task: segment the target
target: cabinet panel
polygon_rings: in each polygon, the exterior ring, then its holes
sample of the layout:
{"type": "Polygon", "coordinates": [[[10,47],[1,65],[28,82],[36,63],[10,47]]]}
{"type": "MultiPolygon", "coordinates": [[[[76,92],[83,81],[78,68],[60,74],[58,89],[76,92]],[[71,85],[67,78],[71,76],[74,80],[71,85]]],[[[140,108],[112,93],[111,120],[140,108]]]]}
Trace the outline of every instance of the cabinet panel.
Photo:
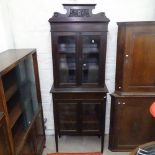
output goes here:
{"type": "Polygon", "coordinates": [[[155,23],[147,22],[139,22],[135,23],[128,23],[120,24],[119,26],[117,55],[117,59],[116,84],[116,90],[124,91],[129,92],[142,92],[146,91],[153,92],[155,91],[155,85],[154,87],[155,79],[155,75],[154,68],[155,64],[154,59],[155,55],[154,50],[155,52],[155,23]]]}
{"type": "Polygon", "coordinates": [[[67,101],[67,103],[63,103],[62,101],[58,103],[57,102],[58,112],[58,118],[59,118],[58,122],[59,122],[58,124],[60,132],[62,131],[63,132],[77,132],[78,128],[78,103],[70,101],[67,101]]]}
{"type": "Polygon", "coordinates": [[[95,132],[99,134],[100,134],[102,130],[101,129],[102,126],[101,125],[105,122],[100,121],[102,120],[102,117],[104,117],[103,110],[102,106],[105,106],[100,102],[82,102],[81,105],[82,110],[81,113],[81,123],[82,125],[81,130],[83,133],[86,132],[93,132],[91,133],[95,132]]]}
{"type": "Polygon", "coordinates": [[[155,121],[154,119],[149,112],[149,108],[152,103],[155,99],[155,98],[150,97],[124,97],[118,98],[112,97],[111,117],[110,130],[110,137],[109,148],[113,150],[128,150],[134,148],[139,145],[153,140],[155,137],[154,131],[155,129],[155,121]]]}

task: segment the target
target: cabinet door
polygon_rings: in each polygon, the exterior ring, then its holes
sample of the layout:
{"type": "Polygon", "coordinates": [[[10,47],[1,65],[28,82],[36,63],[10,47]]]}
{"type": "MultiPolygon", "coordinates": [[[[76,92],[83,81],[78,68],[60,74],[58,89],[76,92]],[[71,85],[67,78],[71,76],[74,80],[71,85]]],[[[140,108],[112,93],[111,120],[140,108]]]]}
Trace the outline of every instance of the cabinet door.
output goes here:
{"type": "Polygon", "coordinates": [[[155,25],[147,24],[143,25],[139,24],[141,25],[128,26],[126,32],[126,41],[124,59],[125,59],[124,64],[123,86],[124,91],[145,91],[154,92],[155,90],[155,73],[154,69],[155,63],[154,59],[155,57],[155,25]]]}
{"type": "Polygon", "coordinates": [[[82,102],[81,105],[81,132],[87,134],[96,134],[100,135],[103,131],[104,132],[105,116],[105,104],[101,102],[89,101],[91,102],[82,102]]]}
{"type": "Polygon", "coordinates": [[[59,132],[62,133],[74,133],[78,132],[78,116],[79,116],[78,112],[79,106],[78,108],[78,103],[74,101],[69,101],[70,100],[66,101],[61,101],[63,102],[59,101],[57,104],[57,114],[54,115],[57,115],[57,119],[56,123],[58,127],[59,132]]]}
{"type": "Polygon", "coordinates": [[[84,101],[86,102],[79,101],[75,102],[77,101],[67,100],[69,101],[64,101],[60,102],[60,100],[57,104],[57,109],[55,112],[57,112],[57,114],[55,114],[57,117],[56,125],[57,128],[59,133],[62,134],[66,133],[69,134],[76,134],[95,135],[99,135],[102,133],[104,133],[105,115],[105,106],[106,104],[101,101],[84,101]]]}
{"type": "Polygon", "coordinates": [[[104,72],[106,52],[106,38],[104,34],[105,33],[101,33],[93,32],[95,33],[88,32],[84,32],[86,33],[82,33],[80,37],[81,37],[80,42],[81,40],[81,46],[80,57],[79,55],[81,62],[81,69],[82,77],[81,84],[84,85],[102,85],[104,80],[104,72]],[[82,54],[81,52],[82,50],[82,54]]]}
{"type": "Polygon", "coordinates": [[[55,33],[54,34],[54,42],[53,51],[54,49],[53,56],[53,62],[55,67],[54,69],[55,83],[57,86],[76,85],[77,81],[77,61],[78,61],[77,54],[77,42],[76,33],[68,32],[60,32],[62,33],[57,32],[55,33]]]}
{"type": "Polygon", "coordinates": [[[151,115],[149,112],[149,108],[152,103],[154,100],[154,98],[144,98],[146,97],[139,98],[133,97],[135,98],[120,98],[118,99],[112,98],[111,122],[110,125],[110,148],[113,150],[128,150],[136,147],[141,144],[154,140],[155,136],[154,132],[155,130],[155,120],[151,115]]]}

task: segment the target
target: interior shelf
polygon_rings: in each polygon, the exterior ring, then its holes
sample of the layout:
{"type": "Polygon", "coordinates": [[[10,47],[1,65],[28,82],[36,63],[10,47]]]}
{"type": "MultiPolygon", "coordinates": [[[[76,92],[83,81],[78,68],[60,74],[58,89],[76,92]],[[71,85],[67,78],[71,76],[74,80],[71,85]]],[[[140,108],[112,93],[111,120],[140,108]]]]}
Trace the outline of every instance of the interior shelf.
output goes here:
{"type": "Polygon", "coordinates": [[[17,92],[18,88],[16,83],[13,83],[5,92],[6,101],[7,101],[17,92]]]}
{"type": "Polygon", "coordinates": [[[22,113],[22,109],[20,105],[20,103],[16,103],[15,107],[13,108],[9,115],[10,120],[10,124],[11,128],[12,128],[21,115],[22,113]]]}
{"type": "Polygon", "coordinates": [[[75,54],[75,48],[67,48],[63,49],[58,49],[58,52],[62,54],[75,54]]]}

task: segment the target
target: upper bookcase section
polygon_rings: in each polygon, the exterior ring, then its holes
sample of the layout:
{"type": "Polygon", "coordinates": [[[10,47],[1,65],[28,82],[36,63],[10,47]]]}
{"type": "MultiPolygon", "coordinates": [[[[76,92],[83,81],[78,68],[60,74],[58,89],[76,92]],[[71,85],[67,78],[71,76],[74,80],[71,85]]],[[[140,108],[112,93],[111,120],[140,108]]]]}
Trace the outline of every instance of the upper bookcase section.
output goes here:
{"type": "Polygon", "coordinates": [[[79,23],[83,23],[87,22],[86,23],[90,22],[91,24],[91,22],[108,23],[109,21],[110,20],[106,17],[104,12],[101,12],[96,14],[92,14],[92,10],[95,8],[96,4],[63,4],[65,10],[66,8],[67,12],[66,14],[62,14],[57,12],[54,13],[53,17],[49,19],[49,22],[52,23],[77,23],[81,22],[79,23]]]}

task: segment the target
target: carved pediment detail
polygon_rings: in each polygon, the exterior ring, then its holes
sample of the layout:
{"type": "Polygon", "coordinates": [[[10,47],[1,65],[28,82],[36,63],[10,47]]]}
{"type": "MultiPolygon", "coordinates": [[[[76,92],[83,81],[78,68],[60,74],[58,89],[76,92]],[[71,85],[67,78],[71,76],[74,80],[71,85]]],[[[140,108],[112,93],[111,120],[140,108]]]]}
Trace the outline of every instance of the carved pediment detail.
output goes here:
{"type": "Polygon", "coordinates": [[[97,14],[93,14],[92,11],[95,7],[95,4],[63,4],[64,8],[65,9],[67,10],[66,14],[62,14],[58,12],[55,12],[52,18],[49,19],[49,22],[52,23],[58,23],[62,22],[60,23],[75,22],[104,22],[104,23],[107,22],[108,24],[109,20],[105,15],[104,12],[101,12],[97,14]]]}
{"type": "Polygon", "coordinates": [[[69,17],[90,17],[89,9],[70,9],[69,17]]]}

